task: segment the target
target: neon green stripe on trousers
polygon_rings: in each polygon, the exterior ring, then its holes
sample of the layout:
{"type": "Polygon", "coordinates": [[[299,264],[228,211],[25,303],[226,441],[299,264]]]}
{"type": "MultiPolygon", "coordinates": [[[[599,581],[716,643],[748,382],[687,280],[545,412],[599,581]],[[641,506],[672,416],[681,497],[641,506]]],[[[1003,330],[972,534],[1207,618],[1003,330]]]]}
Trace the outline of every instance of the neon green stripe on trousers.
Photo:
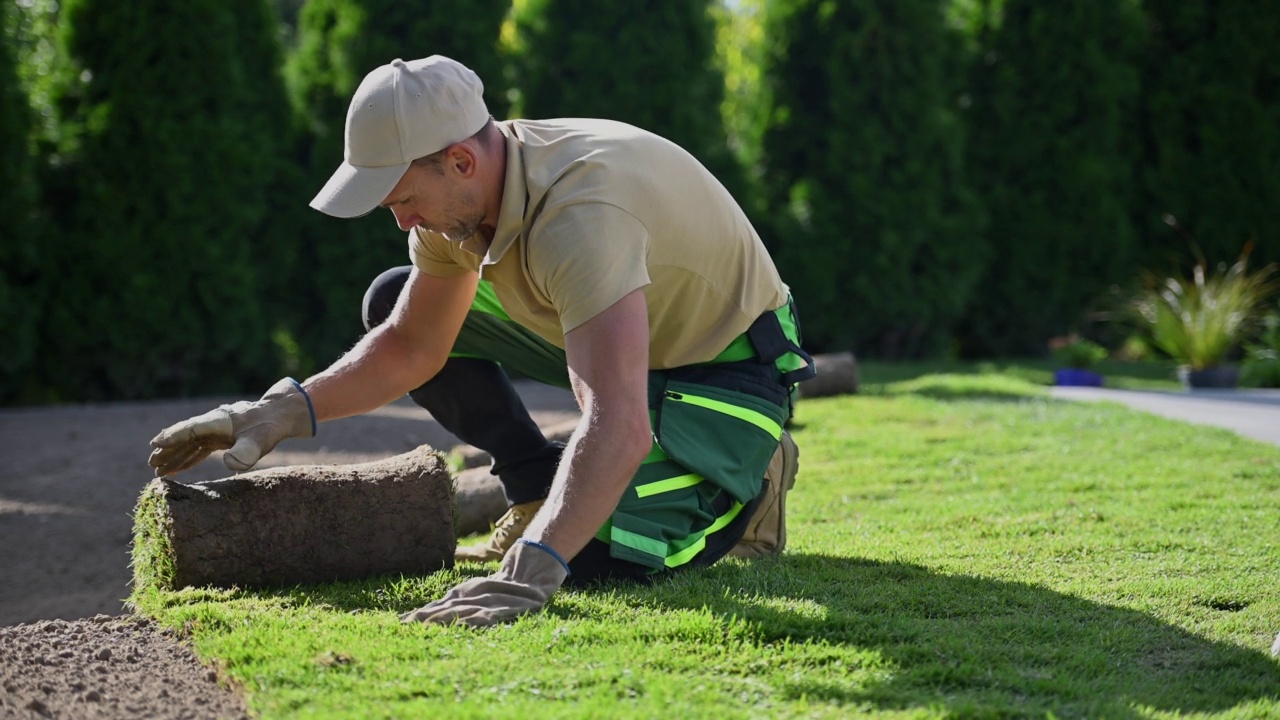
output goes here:
{"type": "Polygon", "coordinates": [[[694,405],[732,416],[757,426],[769,433],[774,438],[780,440],[782,426],[767,416],[753,410],[721,401],[690,394],[667,391],[665,397],[675,401],[694,405]]]}
{"type": "Polygon", "coordinates": [[[690,561],[705,548],[707,536],[721,530],[736,518],[745,505],[736,501],[729,510],[705,530],[692,536],[692,543],[686,547],[666,557],[665,564],[669,568],[677,567],[690,561]]]}

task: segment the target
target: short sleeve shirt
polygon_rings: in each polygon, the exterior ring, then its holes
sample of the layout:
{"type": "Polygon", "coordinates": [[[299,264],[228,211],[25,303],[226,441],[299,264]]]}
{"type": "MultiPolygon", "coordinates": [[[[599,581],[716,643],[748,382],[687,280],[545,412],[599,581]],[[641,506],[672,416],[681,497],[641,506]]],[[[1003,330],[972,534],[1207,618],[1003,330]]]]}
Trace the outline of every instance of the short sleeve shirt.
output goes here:
{"type": "Polygon", "coordinates": [[[622,123],[584,118],[539,121],[517,120],[497,124],[506,139],[507,169],[497,229],[490,243],[478,235],[456,244],[437,234],[416,229],[409,234],[410,257],[419,271],[444,277],[475,270],[490,282],[510,317],[558,347],[564,347],[564,336],[635,290],[643,288],[649,315],[650,369],[664,369],[711,360],[760,315],[785,303],[789,294],[759,237],[736,202],[710,172],[682,148],[656,135],[622,123]]]}

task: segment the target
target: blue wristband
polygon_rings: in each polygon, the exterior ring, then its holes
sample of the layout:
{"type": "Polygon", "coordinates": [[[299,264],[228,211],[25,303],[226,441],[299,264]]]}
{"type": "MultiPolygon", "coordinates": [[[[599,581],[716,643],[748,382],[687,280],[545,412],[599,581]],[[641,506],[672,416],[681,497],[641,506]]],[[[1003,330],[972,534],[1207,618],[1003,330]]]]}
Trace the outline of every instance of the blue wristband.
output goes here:
{"type": "Polygon", "coordinates": [[[307,403],[311,421],[312,438],[317,435],[317,422],[313,404],[309,395],[303,387],[301,383],[291,377],[287,378],[291,382],[304,397],[307,403]]]}
{"type": "Polygon", "coordinates": [[[572,573],[569,566],[562,556],[549,546],[540,542],[522,538],[517,541],[522,544],[538,548],[549,554],[563,566],[568,576],[572,573]]]}

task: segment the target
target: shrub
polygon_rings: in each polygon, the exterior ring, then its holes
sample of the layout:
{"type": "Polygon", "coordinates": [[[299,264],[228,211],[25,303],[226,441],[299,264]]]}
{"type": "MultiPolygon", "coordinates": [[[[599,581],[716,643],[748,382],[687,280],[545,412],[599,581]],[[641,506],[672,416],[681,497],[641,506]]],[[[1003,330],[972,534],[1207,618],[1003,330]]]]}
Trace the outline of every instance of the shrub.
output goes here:
{"type": "Polygon", "coordinates": [[[776,220],[767,240],[802,314],[807,342],[816,350],[857,349],[861,355],[891,358],[935,355],[945,352],[988,258],[977,199],[970,190],[964,164],[965,136],[955,101],[962,85],[963,50],[959,36],[946,25],[945,3],[934,0],[779,0],[767,6],[764,37],[768,38],[764,75],[773,109],[764,136],[764,190],[769,212],[776,220]]]}
{"type": "Polygon", "coordinates": [[[1257,316],[1258,309],[1275,287],[1271,279],[1274,265],[1252,273],[1248,271],[1246,259],[1242,258],[1229,267],[1221,265],[1210,275],[1203,261],[1196,264],[1190,277],[1149,278],[1145,289],[1132,300],[1132,308],[1138,319],[1144,323],[1154,344],[1177,361],[1193,370],[1202,370],[1223,363],[1229,352],[1245,338],[1257,316]]]}
{"type": "Polygon", "coordinates": [[[14,51],[18,28],[17,6],[7,2],[0,10],[0,325],[5,331],[4,351],[0,355],[0,402],[10,401],[24,392],[28,372],[32,369],[36,354],[36,330],[41,309],[35,287],[38,271],[38,228],[36,216],[37,193],[29,144],[32,120],[27,97],[20,83],[14,51]]]}
{"type": "Polygon", "coordinates": [[[1082,339],[1076,339],[1055,350],[1053,354],[1056,360],[1061,364],[1068,367],[1080,369],[1087,369],[1106,358],[1108,354],[1106,349],[1094,342],[1082,339]]]}
{"type": "Polygon", "coordinates": [[[1209,263],[1233,260],[1240,246],[1253,241],[1258,247],[1251,259],[1259,266],[1280,261],[1280,242],[1262,242],[1270,234],[1280,193],[1280,33],[1280,2],[1218,2],[1214,0],[1143,0],[1151,33],[1143,64],[1144,99],[1138,125],[1142,132],[1140,166],[1145,194],[1138,206],[1138,220],[1146,246],[1145,263],[1164,262],[1173,248],[1183,251],[1191,237],[1209,263]]]}
{"type": "Polygon", "coordinates": [[[970,144],[975,189],[985,199],[993,254],[963,323],[962,353],[972,356],[1026,355],[1039,352],[1047,340],[1080,322],[1091,302],[1111,284],[1131,277],[1137,245],[1131,219],[1133,134],[1132,119],[1138,100],[1137,40],[1141,35],[1141,17],[1134,3],[1111,0],[1076,0],[1072,2],[1006,0],[1002,12],[985,15],[971,81],[970,144]]]}
{"type": "Polygon", "coordinates": [[[342,161],[346,112],[355,89],[368,72],[398,57],[408,60],[440,53],[473,68],[485,84],[485,101],[493,115],[502,120],[508,111],[505,59],[497,51],[500,30],[511,0],[437,0],[429,4],[376,0],[308,0],[298,17],[297,48],[288,58],[285,72],[293,104],[304,125],[304,137],[295,151],[305,189],[296,200],[304,214],[294,231],[299,239],[287,296],[281,298],[292,330],[281,347],[296,344],[307,365],[324,365],[341,355],[364,331],[361,322],[361,299],[370,282],[385,269],[410,262],[405,237],[385,210],[357,219],[335,219],[306,207],[342,161]]]}
{"type": "Polygon", "coordinates": [[[1241,384],[1245,386],[1271,388],[1280,388],[1280,305],[1264,317],[1261,331],[1255,342],[1246,345],[1246,358],[1241,369],[1241,384]]]}
{"type": "Polygon", "coordinates": [[[49,249],[59,273],[41,344],[43,378],[60,399],[115,399],[256,390],[273,372],[267,355],[268,321],[261,309],[260,231],[276,171],[277,141],[263,107],[271,100],[254,91],[248,80],[276,70],[252,65],[262,55],[247,49],[275,39],[275,26],[262,22],[261,0],[196,0],[176,4],[155,0],[122,3],[109,0],[68,0],[62,7],[57,45],[63,60],[52,99],[60,124],[55,169],[45,190],[57,224],[49,249]]]}
{"type": "Polygon", "coordinates": [[[701,160],[736,197],[745,192],[741,173],[730,152],[720,110],[725,94],[724,73],[716,64],[716,29],[711,0],[651,0],[640,13],[631,3],[602,3],[591,0],[529,0],[517,11],[514,76],[519,95],[519,114],[532,118],[561,117],[592,117],[618,120],[646,129],[673,141],[701,160]]]}

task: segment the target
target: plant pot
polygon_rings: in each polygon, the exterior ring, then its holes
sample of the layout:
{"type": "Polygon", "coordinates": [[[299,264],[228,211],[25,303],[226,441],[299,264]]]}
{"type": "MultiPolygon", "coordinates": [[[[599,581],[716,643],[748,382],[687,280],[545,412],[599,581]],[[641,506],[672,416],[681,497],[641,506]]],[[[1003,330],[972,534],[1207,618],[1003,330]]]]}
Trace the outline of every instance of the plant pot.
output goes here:
{"type": "Polygon", "coordinates": [[[1238,387],[1238,367],[1234,365],[1220,365],[1198,370],[1194,370],[1185,365],[1178,368],[1178,377],[1184,388],[1189,389],[1233,389],[1238,387]]]}
{"type": "Polygon", "coordinates": [[[1063,368],[1055,371],[1054,376],[1055,386],[1069,386],[1102,387],[1104,378],[1099,374],[1089,370],[1080,368],[1063,368]]]}

